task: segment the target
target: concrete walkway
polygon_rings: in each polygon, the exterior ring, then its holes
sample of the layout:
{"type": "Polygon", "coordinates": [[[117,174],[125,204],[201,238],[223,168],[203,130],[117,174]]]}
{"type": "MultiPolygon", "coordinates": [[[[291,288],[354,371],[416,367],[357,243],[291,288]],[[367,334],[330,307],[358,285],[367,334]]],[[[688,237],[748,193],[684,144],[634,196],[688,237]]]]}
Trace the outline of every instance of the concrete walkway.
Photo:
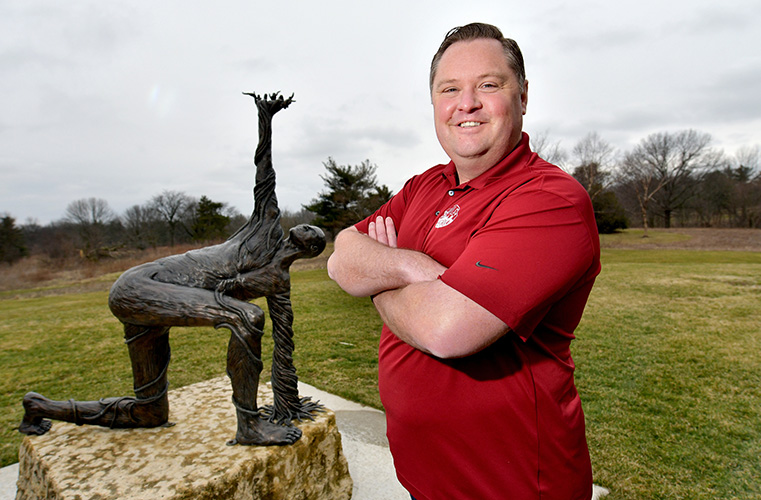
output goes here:
{"type": "MultiPolygon", "coordinates": [[[[381,411],[352,402],[320,390],[300,381],[298,390],[302,396],[310,396],[335,412],[337,425],[342,436],[343,451],[349,465],[350,474],[354,483],[352,500],[409,500],[410,496],[397,480],[387,442],[385,416],[381,411]]],[[[18,463],[10,466],[0,469],[0,500],[15,500],[16,490],[16,481],[18,477],[18,463]]],[[[607,496],[608,490],[596,486],[591,500],[597,500],[607,496]]]]}
{"type": "Polygon", "coordinates": [[[299,381],[299,391],[302,396],[310,396],[335,412],[337,425],[342,437],[343,451],[349,465],[349,471],[354,483],[352,500],[409,500],[410,496],[397,480],[386,436],[386,428],[385,415],[382,411],[355,403],[325,392],[299,381]]]}

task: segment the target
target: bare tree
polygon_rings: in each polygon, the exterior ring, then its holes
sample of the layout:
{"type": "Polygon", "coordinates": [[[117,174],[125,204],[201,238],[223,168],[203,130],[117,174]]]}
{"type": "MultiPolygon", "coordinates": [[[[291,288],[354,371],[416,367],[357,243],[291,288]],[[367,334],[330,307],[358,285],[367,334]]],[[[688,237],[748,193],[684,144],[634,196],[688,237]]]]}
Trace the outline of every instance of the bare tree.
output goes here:
{"type": "Polygon", "coordinates": [[[551,141],[549,137],[549,131],[545,130],[532,136],[530,140],[530,146],[532,151],[546,161],[565,169],[565,163],[567,159],[567,154],[560,145],[560,141],[551,141]]]}
{"type": "Polygon", "coordinates": [[[149,205],[158,213],[160,217],[168,226],[171,246],[175,246],[175,240],[177,229],[182,225],[182,220],[188,209],[193,207],[195,200],[184,193],[177,191],[164,190],[161,194],[154,196],[149,205]]]}
{"type": "Polygon", "coordinates": [[[144,205],[133,205],[127,209],[122,217],[122,221],[124,228],[126,238],[129,245],[142,250],[150,246],[156,246],[158,242],[156,231],[156,224],[160,222],[158,212],[149,204],[144,205]]]}
{"type": "Polygon", "coordinates": [[[744,146],[737,151],[734,156],[734,161],[737,167],[742,169],[750,180],[761,175],[761,146],[757,145],[752,146],[744,146]]]}
{"type": "Polygon", "coordinates": [[[656,203],[664,219],[665,228],[670,226],[672,212],[685,204],[693,195],[700,175],[721,162],[722,155],[708,148],[711,139],[710,135],[696,132],[692,129],[680,132],[674,133],[663,132],[652,134],[641,141],[630,153],[626,154],[622,166],[622,177],[635,191],[642,217],[644,231],[646,237],[648,226],[647,220],[648,210],[652,202],[656,203]]]}
{"type": "Polygon", "coordinates": [[[590,132],[575,145],[571,154],[574,167],[573,175],[585,188],[593,201],[601,193],[609,188],[613,180],[612,170],[615,164],[616,154],[615,148],[602,138],[595,132],[590,132]]]}
{"type": "Polygon", "coordinates": [[[286,232],[291,228],[301,224],[311,224],[315,218],[315,214],[302,207],[299,211],[295,211],[287,209],[283,209],[281,212],[281,225],[286,232]]]}
{"type": "Polygon", "coordinates": [[[106,235],[106,225],[115,220],[115,215],[109,206],[106,200],[92,197],[73,201],[67,206],[64,220],[74,225],[77,229],[81,242],[80,252],[82,256],[91,259],[97,259],[103,255],[106,235]]]}
{"type": "Polygon", "coordinates": [[[67,205],[65,219],[75,224],[99,224],[103,225],[114,219],[114,213],[110,208],[106,200],[92,197],[74,201],[67,205]]]}

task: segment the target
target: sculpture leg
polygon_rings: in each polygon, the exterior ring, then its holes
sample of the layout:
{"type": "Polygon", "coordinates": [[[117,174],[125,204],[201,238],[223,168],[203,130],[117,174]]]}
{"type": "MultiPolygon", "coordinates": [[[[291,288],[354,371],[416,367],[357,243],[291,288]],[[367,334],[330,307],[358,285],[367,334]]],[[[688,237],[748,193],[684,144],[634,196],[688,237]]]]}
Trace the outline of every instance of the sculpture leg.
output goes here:
{"type": "Polygon", "coordinates": [[[171,351],[169,343],[169,327],[146,327],[125,324],[125,338],[129,351],[133,375],[133,384],[135,396],[130,416],[135,422],[135,427],[154,427],[165,424],[168,419],[169,410],[168,399],[168,380],[167,371],[171,356],[171,351]]]}
{"type": "Polygon", "coordinates": [[[166,373],[170,356],[167,327],[139,327],[132,325],[125,325],[125,337],[130,353],[132,363],[136,397],[107,398],[96,401],[55,401],[33,392],[27,393],[22,401],[25,411],[19,431],[25,434],[45,434],[51,427],[50,419],[70,422],[79,425],[95,425],[116,428],[155,427],[166,423],[168,418],[167,379],[166,373]]]}
{"type": "Polygon", "coordinates": [[[308,419],[313,420],[313,412],[325,410],[323,406],[309,397],[300,398],[298,391],[298,379],[292,357],[294,349],[293,334],[293,314],[291,306],[289,293],[268,297],[267,301],[273,324],[273,337],[274,343],[272,359],[272,376],[271,380],[274,396],[274,405],[263,408],[270,420],[279,423],[288,423],[295,419],[308,419]]]}
{"type": "MultiPolygon", "coordinates": [[[[261,339],[263,334],[264,314],[258,306],[219,296],[218,300],[228,306],[238,308],[242,307],[259,309],[254,321],[249,321],[244,325],[237,325],[226,323],[217,326],[229,328],[232,333],[228,347],[227,372],[231,380],[233,392],[233,402],[236,408],[237,422],[236,438],[227,444],[256,445],[276,445],[291,444],[301,437],[301,430],[294,427],[275,424],[260,414],[256,401],[260,375],[263,365],[261,358],[261,339]]],[[[252,318],[253,314],[239,315],[252,318]]]]}

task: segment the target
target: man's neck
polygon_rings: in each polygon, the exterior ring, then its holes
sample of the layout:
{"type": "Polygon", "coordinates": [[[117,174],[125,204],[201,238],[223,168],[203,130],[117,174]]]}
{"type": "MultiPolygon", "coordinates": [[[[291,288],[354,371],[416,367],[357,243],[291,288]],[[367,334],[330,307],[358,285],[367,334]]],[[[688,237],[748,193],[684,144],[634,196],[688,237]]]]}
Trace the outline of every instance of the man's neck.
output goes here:
{"type": "Polygon", "coordinates": [[[459,164],[455,164],[455,168],[457,176],[458,185],[465,184],[479,176],[489,170],[493,165],[486,167],[468,168],[468,166],[463,167],[459,164]]]}
{"type": "Polygon", "coordinates": [[[504,156],[497,158],[486,155],[480,157],[468,158],[461,158],[455,161],[455,168],[458,179],[458,185],[464,184],[472,180],[486,172],[497,165],[514,151],[521,142],[522,133],[517,139],[509,150],[504,156]]]}

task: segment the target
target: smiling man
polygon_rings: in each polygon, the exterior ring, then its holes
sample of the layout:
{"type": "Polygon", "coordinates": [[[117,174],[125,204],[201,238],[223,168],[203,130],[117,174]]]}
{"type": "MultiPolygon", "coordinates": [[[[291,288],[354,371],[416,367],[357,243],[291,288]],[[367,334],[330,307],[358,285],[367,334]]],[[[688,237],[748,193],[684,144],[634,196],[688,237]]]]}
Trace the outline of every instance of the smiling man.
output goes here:
{"type": "Polygon", "coordinates": [[[372,216],[339,233],[328,266],[329,275],[349,294],[371,297],[384,323],[379,350],[379,391],[387,414],[388,436],[399,480],[416,499],[589,499],[592,494],[592,475],[580,399],[573,379],[574,365],[569,348],[600,265],[598,236],[591,203],[585,190],[571,177],[531,152],[522,124],[527,105],[528,89],[521,50],[494,26],[478,23],[452,29],[432,60],[430,83],[437,138],[451,160],[410,179],[401,191],[372,216]]]}

